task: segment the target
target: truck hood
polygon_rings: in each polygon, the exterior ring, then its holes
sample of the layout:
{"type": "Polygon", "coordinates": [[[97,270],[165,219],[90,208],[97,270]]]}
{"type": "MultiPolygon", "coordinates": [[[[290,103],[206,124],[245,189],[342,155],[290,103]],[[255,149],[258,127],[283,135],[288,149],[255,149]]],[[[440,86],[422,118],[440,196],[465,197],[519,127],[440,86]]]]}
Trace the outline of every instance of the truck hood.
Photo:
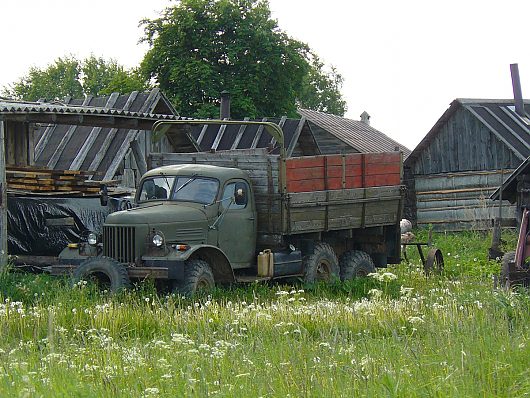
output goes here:
{"type": "Polygon", "coordinates": [[[180,202],[160,202],[134,208],[109,214],[106,219],[105,224],[126,225],[148,224],[150,225],[183,222],[206,221],[207,217],[205,211],[196,204],[187,204],[180,202]]]}

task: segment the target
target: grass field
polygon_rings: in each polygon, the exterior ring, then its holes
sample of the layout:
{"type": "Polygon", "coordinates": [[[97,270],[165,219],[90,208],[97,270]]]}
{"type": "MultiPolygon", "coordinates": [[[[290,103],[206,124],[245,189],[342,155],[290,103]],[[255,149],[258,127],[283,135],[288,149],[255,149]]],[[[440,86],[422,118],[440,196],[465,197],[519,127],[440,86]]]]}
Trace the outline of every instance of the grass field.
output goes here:
{"type": "MultiPolygon", "coordinates": [[[[488,236],[470,233],[461,235],[435,235],[435,242],[443,251],[446,262],[445,275],[425,278],[417,260],[383,270],[375,277],[327,286],[252,285],[218,290],[192,301],[172,295],[160,296],[148,285],[111,297],[97,292],[83,284],[71,289],[67,281],[44,276],[3,273],[0,277],[0,397],[204,397],[209,396],[248,397],[351,397],[355,396],[392,397],[521,397],[530,395],[530,295],[521,291],[509,292],[493,289],[492,276],[499,271],[499,264],[485,260],[490,240],[488,236]]],[[[513,246],[513,236],[509,236],[509,245],[513,246]]]]}

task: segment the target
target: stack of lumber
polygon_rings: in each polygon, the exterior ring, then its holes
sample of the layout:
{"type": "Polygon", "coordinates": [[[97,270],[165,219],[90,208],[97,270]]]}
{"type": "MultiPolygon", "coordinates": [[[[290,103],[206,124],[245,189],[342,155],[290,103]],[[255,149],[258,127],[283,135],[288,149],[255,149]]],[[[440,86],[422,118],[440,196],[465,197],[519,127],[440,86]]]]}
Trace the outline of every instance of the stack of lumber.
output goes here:
{"type": "Polygon", "coordinates": [[[13,191],[21,191],[42,194],[74,194],[83,196],[90,195],[95,195],[99,194],[101,181],[88,180],[88,176],[93,175],[94,172],[81,171],[77,170],[53,170],[35,167],[12,167],[8,166],[6,169],[6,177],[8,190],[13,191]]]}

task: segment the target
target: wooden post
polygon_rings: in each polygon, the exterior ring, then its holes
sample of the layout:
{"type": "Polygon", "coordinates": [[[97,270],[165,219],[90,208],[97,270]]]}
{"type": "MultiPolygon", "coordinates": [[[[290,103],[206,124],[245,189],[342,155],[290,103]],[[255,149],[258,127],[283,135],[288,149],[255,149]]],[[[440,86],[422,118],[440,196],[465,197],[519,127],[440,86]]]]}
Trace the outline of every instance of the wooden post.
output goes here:
{"type": "Polygon", "coordinates": [[[7,263],[7,203],[6,170],[5,147],[4,139],[5,135],[5,121],[0,118],[0,271],[7,263]]]}

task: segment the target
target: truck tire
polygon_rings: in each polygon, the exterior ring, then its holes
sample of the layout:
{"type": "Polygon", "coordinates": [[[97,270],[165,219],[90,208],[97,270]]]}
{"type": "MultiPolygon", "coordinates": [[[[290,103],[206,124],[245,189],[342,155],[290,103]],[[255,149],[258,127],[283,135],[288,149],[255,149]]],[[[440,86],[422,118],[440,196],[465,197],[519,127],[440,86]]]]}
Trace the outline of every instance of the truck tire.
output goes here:
{"type": "Polygon", "coordinates": [[[126,267],[117,261],[111,258],[103,256],[85,259],[73,272],[72,277],[72,283],[75,284],[83,280],[96,282],[101,289],[106,289],[113,293],[121,290],[130,288],[131,284],[126,267]]]}
{"type": "Polygon", "coordinates": [[[364,277],[376,271],[374,263],[369,254],[365,252],[357,250],[352,250],[344,253],[340,258],[340,276],[342,281],[353,279],[359,277],[364,277]]]}
{"type": "Polygon", "coordinates": [[[338,280],[340,270],[337,258],[334,251],[330,245],[326,243],[319,243],[315,245],[314,252],[303,259],[304,269],[304,283],[313,283],[319,281],[330,281],[337,277],[338,280]]]}
{"type": "Polygon", "coordinates": [[[509,289],[511,285],[509,276],[510,272],[510,263],[513,263],[515,260],[515,251],[505,253],[502,260],[500,279],[500,287],[509,289]]]}
{"type": "Polygon", "coordinates": [[[193,259],[186,262],[184,272],[184,279],[176,283],[175,290],[178,293],[187,297],[191,297],[199,290],[207,290],[211,289],[215,286],[215,282],[212,270],[208,263],[206,261],[198,259],[193,259]]]}

